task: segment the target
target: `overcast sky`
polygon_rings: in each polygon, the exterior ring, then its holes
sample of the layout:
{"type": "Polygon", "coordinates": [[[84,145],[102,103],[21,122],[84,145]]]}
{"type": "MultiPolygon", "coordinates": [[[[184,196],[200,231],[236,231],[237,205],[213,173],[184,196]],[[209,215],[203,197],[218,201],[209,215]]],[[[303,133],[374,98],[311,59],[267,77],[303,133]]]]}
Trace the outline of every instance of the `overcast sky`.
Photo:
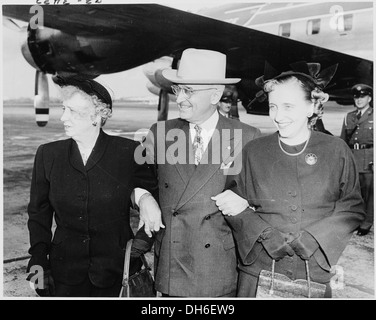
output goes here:
{"type": "MultiPolygon", "coordinates": [[[[24,97],[31,98],[34,96],[34,89],[35,69],[29,65],[23,57],[21,51],[21,45],[26,39],[26,32],[18,32],[3,26],[3,37],[2,41],[3,51],[3,68],[2,72],[3,78],[3,96],[4,100],[24,97]]],[[[147,79],[142,71],[142,66],[137,68],[115,74],[101,76],[96,79],[109,86],[114,92],[115,98],[128,97],[136,97],[153,96],[146,88],[147,79]]],[[[195,11],[202,7],[208,7],[221,4],[217,1],[216,2],[209,0],[202,1],[182,0],[178,1],[174,0],[173,4],[169,2],[160,3],[176,7],[183,10],[195,11]]],[[[57,91],[49,75],[49,88],[51,97],[57,97],[57,91]]],[[[1,0],[1,4],[10,3],[15,3],[15,1],[5,1],[1,0]]],[[[111,1],[102,0],[102,3],[111,3],[111,1]]],[[[23,1],[23,3],[36,3],[32,1],[27,2],[23,1]]]]}

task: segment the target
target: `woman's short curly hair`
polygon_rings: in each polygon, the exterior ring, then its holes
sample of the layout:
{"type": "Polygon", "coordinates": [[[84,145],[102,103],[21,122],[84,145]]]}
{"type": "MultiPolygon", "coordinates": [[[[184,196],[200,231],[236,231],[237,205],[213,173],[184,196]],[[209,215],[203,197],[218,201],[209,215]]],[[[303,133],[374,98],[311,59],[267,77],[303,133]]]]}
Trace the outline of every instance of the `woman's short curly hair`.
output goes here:
{"type": "Polygon", "coordinates": [[[82,94],[80,95],[93,104],[92,116],[96,117],[94,116],[100,115],[101,119],[101,127],[104,126],[108,118],[112,117],[112,109],[109,104],[107,104],[103,102],[95,95],[90,95],[83,91],[77,87],[70,85],[66,86],[61,87],[61,96],[63,101],[68,99],[77,93],[82,94]]]}
{"type": "Polygon", "coordinates": [[[317,119],[321,118],[323,114],[323,104],[329,100],[329,94],[325,93],[312,81],[308,78],[304,76],[297,74],[292,75],[288,75],[280,77],[276,79],[269,80],[264,83],[264,92],[268,93],[274,90],[275,85],[284,83],[292,81],[297,81],[297,82],[303,90],[305,94],[306,100],[314,104],[314,110],[312,116],[308,120],[308,124],[310,128],[315,125],[317,119]]]}

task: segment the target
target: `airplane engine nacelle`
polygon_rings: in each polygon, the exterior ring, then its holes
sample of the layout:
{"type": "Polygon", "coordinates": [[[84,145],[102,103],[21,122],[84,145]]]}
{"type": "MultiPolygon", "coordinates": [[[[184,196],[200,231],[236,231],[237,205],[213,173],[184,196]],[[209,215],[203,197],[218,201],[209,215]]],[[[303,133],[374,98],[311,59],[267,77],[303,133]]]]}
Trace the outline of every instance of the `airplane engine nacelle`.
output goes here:
{"type": "Polygon", "coordinates": [[[150,92],[155,93],[153,94],[159,95],[160,88],[166,91],[171,94],[172,93],[171,86],[172,83],[162,77],[162,70],[167,68],[171,68],[171,66],[173,59],[170,57],[166,56],[149,63],[145,64],[143,68],[143,72],[150,82],[152,84],[147,86],[150,92]],[[154,87],[150,86],[153,85],[154,87]]]}
{"type": "Polygon", "coordinates": [[[149,92],[157,96],[159,96],[160,92],[161,89],[152,83],[153,82],[148,81],[146,84],[146,86],[149,92]]]}

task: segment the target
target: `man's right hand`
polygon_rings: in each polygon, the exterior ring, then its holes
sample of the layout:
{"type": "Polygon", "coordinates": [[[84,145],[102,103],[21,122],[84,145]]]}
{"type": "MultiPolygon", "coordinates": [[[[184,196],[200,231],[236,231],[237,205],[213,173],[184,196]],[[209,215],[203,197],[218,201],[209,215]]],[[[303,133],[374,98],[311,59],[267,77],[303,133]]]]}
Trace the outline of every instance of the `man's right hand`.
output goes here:
{"type": "Polygon", "coordinates": [[[290,235],[284,234],[275,229],[271,229],[270,232],[265,235],[265,239],[261,239],[261,243],[267,252],[273,259],[277,261],[283,258],[287,255],[292,256],[294,255],[294,250],[290,247],[289,242],[291,242],[292,238],[290,235]]]}
{"type": "Polygon", "coordinates": [[[153,237],[151,232],[158,232],[161,228],[165,228],[162,222],[161,213],[160,207],[154,198],[149,192],[140,197],[139,204],[140,215],[139,230],[143,226],[145,226],[145,232],[149,237],[153,237]]]}

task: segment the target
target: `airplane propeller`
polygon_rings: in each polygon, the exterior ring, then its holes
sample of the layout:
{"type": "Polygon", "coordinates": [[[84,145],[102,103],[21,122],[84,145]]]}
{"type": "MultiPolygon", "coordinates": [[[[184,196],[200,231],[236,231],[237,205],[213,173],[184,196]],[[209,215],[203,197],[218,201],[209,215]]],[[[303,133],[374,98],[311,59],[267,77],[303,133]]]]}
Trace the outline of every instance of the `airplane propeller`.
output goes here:
{"type": "Polygon", "coordinates": [[[175,100],[175,96],[173,95],[171,87],[172,83],[170,82],[162,76],[162,70],[171,67],[172,61],[171,57],[166,56],[149,63],[145,64],[143,68],[143,72],[149,81],[146,86],[150,92],[154,94],[159,96],[158,107],[158,121],[167,120],[170,100],[175,100]]]}
{"type": "Polygon", "coordinates": [[[39,127],[45,127],[49,119],[49,92],[48,81],[46,73],[37,70],[35,78],[35,89],[34,106],[35,110],[36,122],[39,127]]]}

